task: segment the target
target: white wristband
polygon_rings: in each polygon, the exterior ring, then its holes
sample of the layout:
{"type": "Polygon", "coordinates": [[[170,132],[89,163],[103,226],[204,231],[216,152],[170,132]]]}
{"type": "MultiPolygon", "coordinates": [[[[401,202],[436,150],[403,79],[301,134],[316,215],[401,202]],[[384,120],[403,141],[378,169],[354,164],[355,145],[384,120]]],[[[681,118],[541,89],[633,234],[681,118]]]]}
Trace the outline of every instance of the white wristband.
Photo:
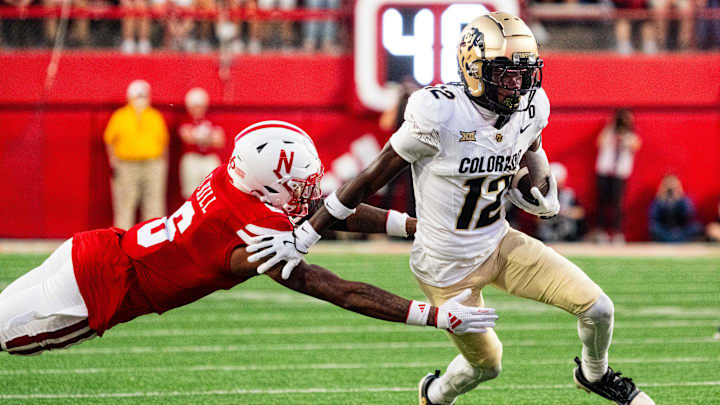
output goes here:
{"type": "Polygon", "coordinates": [[[321,239],[321,237],[312,226],[308,219],[299,226],[294,229],[295,243],[295,247],[300,253],[307,254],[308,250],[316,243],[321,239]]]}
{"type": "Polygon", "coordinates": [[[405,323],[408,325],[426,326],[431,307],[428,303],[416,301],[412,300],[410,306],[405,323]]]}
{"type": "Polygon", "coordinates": [[[356,209],[351,209],[342,204],[338,198],[335,190],[324,200],[324,204],[330,214],[337,219],[343,220],[352,215],[356,212],[356,209]]]}
{"type": "Polygon", "coordinates": [[[408,237],[408,235],[406,227],[406,223],[409,216],[407,213],[401,213],[395,210],[390,209],[392,210],[388,210],[386,221],[386,232],[388,236],[408,237]]]}

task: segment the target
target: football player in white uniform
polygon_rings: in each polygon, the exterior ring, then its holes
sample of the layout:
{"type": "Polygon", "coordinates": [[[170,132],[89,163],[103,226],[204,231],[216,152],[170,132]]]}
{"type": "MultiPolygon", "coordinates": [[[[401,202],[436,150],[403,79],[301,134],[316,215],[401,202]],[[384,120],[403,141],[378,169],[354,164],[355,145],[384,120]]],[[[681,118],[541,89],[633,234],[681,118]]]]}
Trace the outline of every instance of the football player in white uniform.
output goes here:
{"type": "MultiPolygon", "coordinates": [[[[518,190],[508,188],[524,152],[531,150],[546,158],[541,143],[541,132],[548,122],[549,101],[541,86],[543,62],[539,57],[535,37],[522,19],[506,13],[496,12],[477,17],[463,29],[457,51],[461,82],[424,88],[414,93],[408,101],[404,123],[369,167],[326,199],[324,207],[290,233],[279,235],[247,249],[260,252],[254,260],[274,254],[264,265],[271,266],[285,259],[285,274],[318,239],[320,233],[337,220],[349,217],[361,201],[373,194],[409,165],[413,175],[418,223],[409,265],[421,288],[433,305],[437,306],[468,287],[473,291],[466,304],[484,306],[482,289],[489,284],[511,294],[556,306],[576,316],[583,351],[573,374],[576,386],[623,405],[654,404],[629,378],[622,377],[608,366],[608,350],[612,336],[614,305],[605,293],[578,267],[539,241],[509,227],[502,205],[503,198],[509,198],[515,205],[532,214],[552,218],[559,210],[555,178],[550,178],[550,190],[544,197],[537,188],[532,189],[538,205],[525,201],[518,190]]],[[[502,345],[493,329],[483,333],[449,336],[461,353],[449,365],[444,375],[428,374],[419,383],[419,404],[452,404],[458,396],[499,375],[501,370],[502,345]]],[[[388,216],[388,229],[404,226],[405,217],[399,214],[388,216]]],[[[414,317],[422,309],[411,307],[409,316],[414,317]]]]}

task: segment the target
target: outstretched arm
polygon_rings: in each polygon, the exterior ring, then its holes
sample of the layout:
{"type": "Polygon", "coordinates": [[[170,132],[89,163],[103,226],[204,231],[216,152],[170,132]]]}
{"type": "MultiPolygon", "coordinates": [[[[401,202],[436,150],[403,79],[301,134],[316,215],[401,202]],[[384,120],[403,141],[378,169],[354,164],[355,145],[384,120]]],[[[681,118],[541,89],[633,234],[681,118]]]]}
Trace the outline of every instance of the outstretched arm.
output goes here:
{"type": "MultiPolygon", "coordinates": [[[[373,162],[364,170],[354,178],[341,186],[335,193],[338,199],[343,206],[352,209],[358,206],[363,201],[387,184],[399,174],[403,170],[410,164],[397,154],[388,142],[383,149],[373,162]]],[[[328,210],[324,205],[310,218],[309,222],[315,230],[319,233],[330,228],[337,220],[328,210]]]]}
{"type": "MultiPolygon", "coordinates": [[[[375,234],[378,233],[386,233],[392,236],[407,236],[414,235],[416,229],[417,219],[405,215],[393,210],[388,210],[365,204],[360,204],[355,213],[346,219],[335,223],[330,229],[340,231],[375,234]],[[400,230],[405,231],[400,234],[400,230]]],[[[317,200],[310,206],[310,211],[305,219],[311,218],[313,214],[320,210],[323,206],[323,200],[317,200]]]]}
{"type": "MultiPolygon", "coordinates": [[[[483,333],[495,325],[496,316],[493,309],[465,306],[460,303],[470,297],[470,289],[449,300],[438,308],[422,302],[408,300],[366,283],[344,280],[328,270],[316,265],[311,265],[303,261],[295,269],[290,277],[284,280],[281,275],[282,265],[277,265],[265,273],[279,283],[298,292],[329,302],[344,309],[382,320],[421,326],[432,326],[458,334],[471,333],[483,333]]],[[[232,272],[245,280],[257,275],[254,264],[247,262],[248,253],[240,246],[234,250],[231,257],[232,272]]]]}

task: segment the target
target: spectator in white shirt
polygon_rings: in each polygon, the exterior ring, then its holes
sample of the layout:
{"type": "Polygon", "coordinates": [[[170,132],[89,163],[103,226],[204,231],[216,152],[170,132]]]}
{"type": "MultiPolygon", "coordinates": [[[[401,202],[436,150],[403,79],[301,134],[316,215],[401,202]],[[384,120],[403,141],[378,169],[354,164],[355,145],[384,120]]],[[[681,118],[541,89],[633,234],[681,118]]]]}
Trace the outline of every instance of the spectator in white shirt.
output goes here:
{"type": "Polygon", "coordinates": [[[635,154],[641,146],[641,140],[635,132],[633,113],[627,109],[621,109],[616,112],[613,120],[604,128],[597,139],[598,153],[596,163],[596,173],[597,203],[596,208],[597,228],[595,232],[596,241],[603,242],[611,239],[615,242],[623,244],[624,238],[622,226],[623,197],[627,180],[632,172],[635,154]]]}

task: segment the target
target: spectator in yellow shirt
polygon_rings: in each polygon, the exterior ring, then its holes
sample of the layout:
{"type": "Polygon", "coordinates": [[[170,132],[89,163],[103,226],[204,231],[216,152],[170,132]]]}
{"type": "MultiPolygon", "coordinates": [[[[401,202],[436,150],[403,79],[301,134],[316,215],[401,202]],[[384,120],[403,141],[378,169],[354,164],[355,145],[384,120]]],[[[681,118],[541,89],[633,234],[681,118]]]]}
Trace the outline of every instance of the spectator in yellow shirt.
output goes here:
{"type": "Polygon", "coordinates": [[[167,164],[167,148],[169,140],[168,131],[164,120],[160,112],[150,106],[150,86],[145,80],[135,80],[128,86],[127,93],[128,104],[114,112],[109,121],[104,134],[104,140],[107,146],[109,159],[113,174],[111,181],[115,226],[126,229],[136,223],[135,212],[140,204],[142,220],[164,216],[166,204],[167,164]]]}

